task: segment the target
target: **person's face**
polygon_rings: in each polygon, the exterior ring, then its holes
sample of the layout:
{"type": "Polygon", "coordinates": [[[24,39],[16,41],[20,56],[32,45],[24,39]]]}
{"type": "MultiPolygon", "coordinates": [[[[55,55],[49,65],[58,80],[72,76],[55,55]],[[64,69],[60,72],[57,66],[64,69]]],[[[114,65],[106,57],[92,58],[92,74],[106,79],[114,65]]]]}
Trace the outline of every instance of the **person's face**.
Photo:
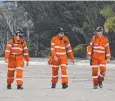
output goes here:
{"type": "Polygon", "coordinates": [[[17,40],[20,40],[20,33],[17,33],[17,37],[16,35],[17,40]]]}
{"type": "Polygon", "coordinates": [[[96,32],[96,35],[100,37],[102,36],[103,32],[103,31],[99,32],[96,32]]]}
{"type": "Polygon", "coordinates": [[[59,34],[58,32],[59,37],[62,38],[63,38],[64,34],[64,32],[60,32],[59,34]]]}

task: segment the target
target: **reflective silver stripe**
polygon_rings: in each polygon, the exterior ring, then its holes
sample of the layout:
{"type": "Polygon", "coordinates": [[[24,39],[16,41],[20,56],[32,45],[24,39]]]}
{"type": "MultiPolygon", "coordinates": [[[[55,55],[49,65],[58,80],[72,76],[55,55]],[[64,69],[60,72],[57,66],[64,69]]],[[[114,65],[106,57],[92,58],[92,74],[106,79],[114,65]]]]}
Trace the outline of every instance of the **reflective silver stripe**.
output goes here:
{"type": "Polygon", "coordinates": [[[93,78],[98,78],[98,76],[93,76],[93,78]]]}
{"type": "Polygon", "coordinates": [[[95,52],[100,53],[105,53],[105,51],[96,50],[92,50],[95,52]]]}
{"type": "Polygon", "coordinates": [[[19,69],[24,70],[22,67],[16,67],[16,69],[19,69]]]}
{"type": "Polygon", "coordinates": [[[100,64],[100,66],[105,66],[103,67],[107,66],[104,64],[100,64]]]}
{"type": "Polygon", "coordinates": [[[91,55],[91,52],[88,52],[89,55],[91,55]]]}
{"type": "Polygon", "coordinates": [[[52,76],[53,78],[57,78],[58,76],[57,74],[56,76],[52,76]]]}
{"type": "Polygon", "coordinates": [[[16,78],[16,80],[18,80],[22,81],[22,78],[16,78]]]}
{"type": "Polygon", "coordinates": [[[56,45],[53,43],[51,43],[51,45],[56,45]]]}
{"type": "Polygon", "coordinates": [[[13,55],[17,55],[19,53],[12,53],[13,55]]]}
{"type": "Polygon", "coordinates": [[[110,54],[106,54],[106,56],[110,56],[110,54]]]}
{"type": "Polygon", "coordinates": [[[8,50],[6,50],[4,51],[10,53],[10,51],[8,50]]]}
{"type": "Polygon", "coordinates": [[[52,65],[52,67],[55,67],[57,68],[61,65],[55,66],[57,65],[52,65]]]}
{"type": "Polygon", "coordinates": [[[22,48],[17,47],[13,47],[10,49],[18,49],[22,51],[22,48]]]}
{"type": "Polygon", "coordinates": [[[6,79],[14,79],[14,77],[9,77],[6,79]]]}
{"type": "Polygon", "coordinates": [[[28,55],[28,53],[24,53],[24,55],[28,55]]]}
{"type": "Polygon", "coordinates": [[[8,68],[8,70],[15,70],[15,68],[8,68]]]}
{"type": "Polygon", "coordinates": [[[15,45],[15,47],[19,45],[17,44],[13,44],[14,47],[15,45]]]}
{"type": "Polygon", "coordinates": [[[56,50],[53,48],[51,48],[51,50],[56,50]]]}
{"type": "Polygon", "coordinates": [[[24,47],[24,50],[28,48],[26,47],[24,47]]]}
{"type": "Polygon", "coordinates": [[[55,46],[55,48],[64,49],[65,49],[65,47],[59,46],[55,46]]]}
{"type": "Polygon", "coordinates": [[[66,66],[64,67],[68,66],[65,64],[61,64],[61,66],[66,66]]]}
{"type": "Polygon", "coordinates": [[[109,44],[108,42],[105,46],[105,47],[109,46],[109,44]]]}
{"type": "Polygon", "coordinates": [[[61,77],[69,77],[66,75],[61,75],[61,77]]]}
{"type": "Polygon", "coordinates": [[[67,53],[65,52],[56,52],[57,55],[65,55],[67,53]]]}
{"type": "Polygon", "coordinates": [[[97,65],[92,65],[92,68],[96,67],[100,67],[97,65]]]}
{"type": "Polygon", "coordinates": [[[66,48],[70,46],[70,45],[69,43],[66,47],[66,48]]]}
{"type": "Polygon", "coordinates": [[[102,77],[106,77],[100,74],[99,76],[102,77]]]}
{"type": "Polygon", "coordinates": [[[104,47],[100,46],[95,46],[92,48],[98,49],[98,48],[102,49],[106,49],[104,47]]]}
{"type": "Polygon", "coordinates": [[[17,46],[19,44],[13,44],[13,46],[17,46]]]}
{"type": "Polygon", "coordinates": [[[90,45],[92,45],[92,42],[90,42],[90,45]]]}
{"type": "Polygon", "coordinates": [[[11,47],[12,45],[11,44],[7,44],[7,47],[11,47]]]}
{"type": "Polygon", "coordinates": [[[73,51],[71,50],[67,51],[68,53],[73,51]]]}

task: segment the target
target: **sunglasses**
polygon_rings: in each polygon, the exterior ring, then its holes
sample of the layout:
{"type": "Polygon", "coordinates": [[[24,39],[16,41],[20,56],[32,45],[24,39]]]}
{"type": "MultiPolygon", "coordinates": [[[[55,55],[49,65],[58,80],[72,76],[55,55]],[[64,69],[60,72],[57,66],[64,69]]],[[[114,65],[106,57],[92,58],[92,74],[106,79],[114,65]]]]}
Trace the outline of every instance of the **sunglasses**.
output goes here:
{"type": "Polygon", "coordinates": [[[20,35],[18,36],[21,38],[24,36],[20,35]]]}
{"type": "Polygon", "coordinates": [[[65,33],[63,32],[59,32],[59,34],[63,35],[65,33]]]}
{"type": "Polygon", "coordinates": [[[17,35],[15,36],[19,36],[21,38],[24,36],[20,34],[22,33],[19,32],[15,34],[17,35]]]}

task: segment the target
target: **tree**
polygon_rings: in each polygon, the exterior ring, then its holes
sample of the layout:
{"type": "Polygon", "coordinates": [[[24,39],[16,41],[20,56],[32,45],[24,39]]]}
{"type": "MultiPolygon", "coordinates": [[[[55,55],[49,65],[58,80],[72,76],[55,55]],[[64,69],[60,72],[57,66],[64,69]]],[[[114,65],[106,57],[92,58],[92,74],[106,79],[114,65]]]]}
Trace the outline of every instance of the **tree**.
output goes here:
{"type": "Polygon", "coordinates": [[[101,14],[106,18],[106,20],[104,24],[105,32],[106,32],[108,37],[109,37],[111,50],[112,56],[113,57],[115,57],[115,51],[114,53],[115,47],[115,3],[113,3],[113,5],[107,7],[101,10],[100,13],[101,14]]]}
{"type": "MultiPolygon", "coordinates": [[[[17,28],[19,28],[23,29],[24,33],[26,33],[26,35],[25,35],[28,41],[29,51],[30,55],[32,56],[41,57],[45,57],[49,55],[51,37],[55,35],[56,33],[56,29],[59,27],[63,27],[66,31],[66,36],[68,36],[72,45],[73,48],[80,44],[87,44],[91,38],[92,36],[92,34],[96,27],[100,25],[103,26],[104,23],[106,19],[106,17],[105,17],[100,14],[100,10],[107,6],[107,5],[111,5],[113,2],[93,1],[67,1],[14,1],[16,2],[10,1],[5,2],[4,1],[5,7],[2,19],[3,18],[4,18],[3,23],[4,21],[8,33],[13,34],[17,28]]],[[[5,29],[4,32],[6,32],[5,29]]]]}

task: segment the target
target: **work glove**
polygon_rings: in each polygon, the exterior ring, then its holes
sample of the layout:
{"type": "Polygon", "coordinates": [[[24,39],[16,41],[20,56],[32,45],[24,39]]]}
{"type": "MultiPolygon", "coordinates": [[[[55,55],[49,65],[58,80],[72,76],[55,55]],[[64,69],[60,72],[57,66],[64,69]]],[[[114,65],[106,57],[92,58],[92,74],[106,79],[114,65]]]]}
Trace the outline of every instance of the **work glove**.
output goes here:
{"type": "Polygon", "coordinates": [[[87,55],[87,57],[90,61],[91,60],[91,56],[89,55],[87,55]]]}
{"type": "Polygon", "coordinates": [[[74,65],[75,62],[74,59],[71,59],[71,61],[74,65]]]}
{"type": "Polygon", "coordinates": [[[50,57],[48,61],[48,65],[52,65],[52,58],[50,57]]]}
{"type": "Polygon", "coordinates": [[[5,58],[5,62],[8,63],[8,57],[6,60],[5,58]]]}
{"type": "Polygon", "coordinates": [[[106,61],[107,63],[110,62],[110,59],[107,59],[106,61]]]}
{"type": "Polygon", "coordinates": [[[55,63],[56,62],[58,62],[58,59],[56,55],[54,58],[55,63]]]}
{"type": "Polygon", "coordinates": [[[29,66],[29,62],[26,62],[26,66],[29,66]]]}

